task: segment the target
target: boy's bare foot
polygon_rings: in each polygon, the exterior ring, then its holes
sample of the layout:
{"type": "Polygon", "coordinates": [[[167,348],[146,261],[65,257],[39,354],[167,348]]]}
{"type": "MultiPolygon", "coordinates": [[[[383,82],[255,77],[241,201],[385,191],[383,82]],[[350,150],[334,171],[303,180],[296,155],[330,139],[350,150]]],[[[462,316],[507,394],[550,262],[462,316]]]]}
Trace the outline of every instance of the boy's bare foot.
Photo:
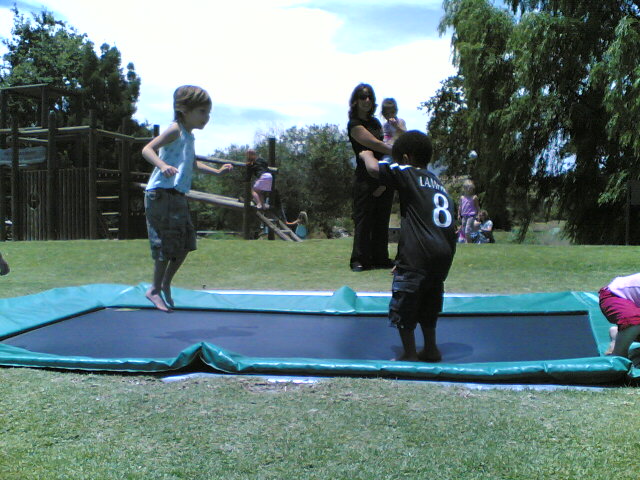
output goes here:
{"type": "Polygon", "coordinates": [[[428,350],[424,349],[418,353],[418,357],[419,361],[432,363],[439,362],[443,359],[440,351],[436,348],[428,350]]]}
{"type": "Polygon", "coordinates": [[[172,308],[175,306],[172,297],[171,293],[171,289],[170,287],[166,287],[162,286],[162,291],[164,298],[164,299],[167,305],[172,308]]]}
{"type": "Polygon", "coordinates": [[[605,355],[611,355],[613,351],[615,346],[615,342],[617,335],[618,331],[618,327],[617,326],[613,326],[609,328],[610,343],[606,351],[605,350],[605,355]]]}
{"type": "Polygon", "coordinates": [[[161,295],[156,291],[150,288],[145,295],[147,299],[153,303],[155,307],[159,310],[167,313],[171,311],[164,301],[161,295]]]}

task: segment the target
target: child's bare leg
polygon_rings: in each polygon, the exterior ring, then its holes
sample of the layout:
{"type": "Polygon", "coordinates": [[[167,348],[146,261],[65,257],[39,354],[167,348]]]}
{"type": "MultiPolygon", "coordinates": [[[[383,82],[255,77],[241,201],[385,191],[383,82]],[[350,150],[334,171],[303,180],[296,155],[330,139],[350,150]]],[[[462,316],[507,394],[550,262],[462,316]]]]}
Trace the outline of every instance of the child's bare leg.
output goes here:
{"type": "Polygon", "coordinates": [[[436,344],[436,331],[435,322],[432,324],[428,324],[434,326],[421,325],[424,339],[424,348],[418,354],[418,360],[426,362],[438,362],[442,360],[442,355],[436,344]]]}
{"type": "Polygon", "coordinates": [[[401,361],[418,361],[418,355],[416,349],[415,337],[413,329],[399,328],[398,331],[400,336],[404,351],[402,355],[394,360],[401,361]]]}
{"type": "Polygon", "coordinates": [[[262,210],[264,206],[261,194],[257,191],[252,189],[252,196],[257,208],[262,210]]]}
{"type": "Polygon", "coordinates": [[[640,325],[635,325],[622,330],[618,330],[613,350],[612,355],[616,356],[620,356],[628,358],[629,347],[640,333],[640,325]]]}
{"type": "Polygon", "coordinates": [[[470,238],[471,230],[471,225],[472,217],[465,217],[465,221],[464,219],[463,224],[465,239],[465,243],[471,243],[471,236],[470,238]]]}
{"type": "Polygon", "coordinates": [[[614,349],[617,335],[618,331],[618,327],[617,326],[613,326],[609,328],[610,343],[606,351],[605,350],[605,355],[611,355],[614,349]]]}
{"type": "Polygon", "coordinates": [[[183,263],[186,257],[186,253],[185,253],[169,261],[161,281],[161,290],[164,296],[164,299],[170,307],[174,307],[174,304],[171,293],[171,284],[174,277],[180,267],[183,263]]]}
{"type": "Polygon", "coordinates": [[[147,291],[145,297],[153,303],[155,307],[162,311],[167,312],[170,310],[165,303],[161,295],[161,290],[163,278],[166,272],[169,261],[163,260],[156,260],[154,264],[154,268],[153,283],[147,291]]]}

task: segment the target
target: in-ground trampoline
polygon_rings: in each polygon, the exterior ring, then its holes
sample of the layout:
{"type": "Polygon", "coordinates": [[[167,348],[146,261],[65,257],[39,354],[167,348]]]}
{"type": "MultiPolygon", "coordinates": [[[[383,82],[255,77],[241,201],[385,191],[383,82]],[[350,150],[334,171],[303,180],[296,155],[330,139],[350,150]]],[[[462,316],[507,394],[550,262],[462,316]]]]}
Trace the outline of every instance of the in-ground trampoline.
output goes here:
{"type": "Polygon", "coordinates": [[[640,378],[640,371],[627,359],[602,355],[608,344],[608,323],[600,312],[596,294],[581,292],[503,296],[447,297],[438,325],[438,343],[443,355],[443,361],[433,364],[390,361],[401,351],[397,330],[389,326],[386,314],[390,297],[383,295],[358,295],[346,286],[332,294],[260,293],[219,293],[174,289],[177,310],[169,314],[152,309],[144,296],[146,286],[90,285],[79,287],[56,289],[30,296],[0,300],[0,365],[57,368],[99,371],[164,372],[207,366],[215,371],[247,374],[389,376],[457,381],[532,382],[587,384],[619,383],[640,378]]]}

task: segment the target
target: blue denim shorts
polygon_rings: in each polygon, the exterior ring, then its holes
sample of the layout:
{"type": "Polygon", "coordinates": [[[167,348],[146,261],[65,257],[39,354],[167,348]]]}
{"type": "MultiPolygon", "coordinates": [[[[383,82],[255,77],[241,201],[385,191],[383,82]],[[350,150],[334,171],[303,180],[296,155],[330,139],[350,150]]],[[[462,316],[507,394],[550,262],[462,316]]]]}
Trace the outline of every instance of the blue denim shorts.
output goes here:
{"type": "Polygon", "coordinates": [[[414,330],[418,323],[424,328],[435,327],[438,315],[443,309],[444,282],[440,280],[435,280],[417,272],[397,268],[394,273],[394,277],[392,285],[392,297],[389,308],[389,318],[392,324],[398,328],[414,330]]]}
{"type": "Polygon", "coordinates": [[[172,260],[196,249],[196,234],[191,220],[187,198],[181,193],[172,189],[157,188],[152,190],[145,191],[145,209],[148,234],[153,259],[163,261],[172,260]]]}

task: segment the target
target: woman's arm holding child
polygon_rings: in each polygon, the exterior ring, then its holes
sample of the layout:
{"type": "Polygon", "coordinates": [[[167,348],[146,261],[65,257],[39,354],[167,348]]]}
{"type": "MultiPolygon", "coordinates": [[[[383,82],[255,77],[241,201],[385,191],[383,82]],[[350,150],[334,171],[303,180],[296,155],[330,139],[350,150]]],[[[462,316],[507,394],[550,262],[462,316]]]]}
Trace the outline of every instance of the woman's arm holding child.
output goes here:
{"type": "Polygon", "coordinates": [[[378,161],[375,157],[372,151],[367,150],[360,152],[359,156],[365,164],[368,173],[374,178],[379,178],[379,166],[378,161]]]}
{"type": "Polygon", "coordinates": [[[383,142],[384,141],[379,140],[372,134],[362,125],[357,125],[351,129],[351,136],[360,144],[377,152],[390,155],[391,153],[391,147],[383,142]]]}

